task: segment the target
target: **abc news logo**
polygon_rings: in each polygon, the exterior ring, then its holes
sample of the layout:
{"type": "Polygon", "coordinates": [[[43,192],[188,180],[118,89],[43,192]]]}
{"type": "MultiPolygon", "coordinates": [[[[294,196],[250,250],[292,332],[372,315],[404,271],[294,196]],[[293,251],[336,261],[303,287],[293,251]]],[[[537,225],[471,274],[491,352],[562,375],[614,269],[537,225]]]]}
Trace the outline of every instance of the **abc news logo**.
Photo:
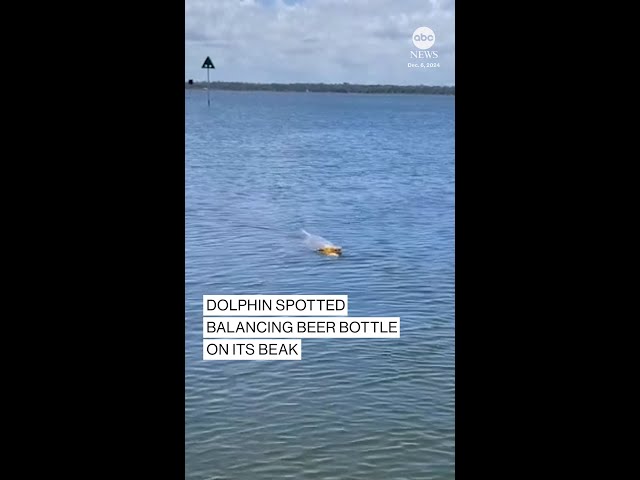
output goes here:
{"type": "Polygon", "coordinates": [[[438,58],[438,51],[423,51],[429,49],[435,44],[435,33],[430,27],[419,27],[414,32],[412,36],[412,40],[415,47],[422,51],[411,51],[411,58],[438,58]]]}

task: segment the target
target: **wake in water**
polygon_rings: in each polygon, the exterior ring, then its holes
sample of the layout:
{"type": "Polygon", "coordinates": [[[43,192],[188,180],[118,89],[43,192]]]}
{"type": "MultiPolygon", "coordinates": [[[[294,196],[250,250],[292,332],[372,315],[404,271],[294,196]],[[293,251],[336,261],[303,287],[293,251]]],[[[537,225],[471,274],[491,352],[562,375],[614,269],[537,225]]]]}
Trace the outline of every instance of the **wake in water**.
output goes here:
{"type": "MultiPolygon", "coordinates": [[[[324,255],[335,257],[342,255],[342,247],[337,245],[322,237],[308,232],[304,229],[300,229],[300,231],[304,245],[317,252],[324,255]]],[[[293,233],[278,228],[247,225],[238,225],[241,227],[251,228],[271,231],[280,232],[290,236],[293,233]]]]}
{"type": "Polygon", "coordinates": [[[304,242],[307,246],[316,251],[325,255],[332,256],[340,256],[342,253],[342,247],[336,245],[320,236],[308,233],[305,229],[301,229],[301,232],[305,235],[304,242]]]}

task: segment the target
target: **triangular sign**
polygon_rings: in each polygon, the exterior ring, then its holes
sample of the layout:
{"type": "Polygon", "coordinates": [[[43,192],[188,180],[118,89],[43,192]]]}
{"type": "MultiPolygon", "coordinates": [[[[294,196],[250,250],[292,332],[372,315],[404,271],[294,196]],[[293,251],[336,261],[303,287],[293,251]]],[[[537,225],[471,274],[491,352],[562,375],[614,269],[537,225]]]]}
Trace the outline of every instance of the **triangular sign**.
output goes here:
{"type": "Polygon", "coordinates": [[[202,68],[208,68],[213,69],[215,68],[214,65],[211,60],[210,57],[207,57],[202,66],[202,68]]]}

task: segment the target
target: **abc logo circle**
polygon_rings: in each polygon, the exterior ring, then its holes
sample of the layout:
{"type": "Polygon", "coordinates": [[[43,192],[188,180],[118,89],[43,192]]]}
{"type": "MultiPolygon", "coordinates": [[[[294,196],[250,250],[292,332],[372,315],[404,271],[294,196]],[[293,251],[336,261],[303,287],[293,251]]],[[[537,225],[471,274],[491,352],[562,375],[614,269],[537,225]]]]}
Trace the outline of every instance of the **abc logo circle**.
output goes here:
{"type": "Polygon", "coordinates": [[[434,45],[435,41],[435,34],[431,28],[427,27],[418,27],[414,32],[412,36],[413,43],[417,48],[422,49],[428,49],[434,45]]]}

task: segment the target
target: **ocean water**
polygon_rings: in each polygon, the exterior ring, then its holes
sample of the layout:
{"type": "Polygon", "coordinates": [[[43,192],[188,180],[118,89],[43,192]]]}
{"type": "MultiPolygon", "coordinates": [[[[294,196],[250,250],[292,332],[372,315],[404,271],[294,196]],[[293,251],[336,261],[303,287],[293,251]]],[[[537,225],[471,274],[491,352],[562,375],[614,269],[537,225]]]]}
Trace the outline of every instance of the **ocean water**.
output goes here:
{"type": "Polygon", "coordinates": [[[186,176],[186,356],[185,467],[187,479],[368,479],[451,479],[455,477],[454,172],[454,97],[256,92],[211,92],[211,108],[207,107],[206,92],[185,91],[186,176]],[[302,339],[302,361],[202,361],[202,297],[206,294],[348,294],[350,316],[401,316],[401,339],[302,339]],[[324,257],[307,249],[295,234],[302,228],[326,238],[345,249],[341,258],[324,257]]]}

